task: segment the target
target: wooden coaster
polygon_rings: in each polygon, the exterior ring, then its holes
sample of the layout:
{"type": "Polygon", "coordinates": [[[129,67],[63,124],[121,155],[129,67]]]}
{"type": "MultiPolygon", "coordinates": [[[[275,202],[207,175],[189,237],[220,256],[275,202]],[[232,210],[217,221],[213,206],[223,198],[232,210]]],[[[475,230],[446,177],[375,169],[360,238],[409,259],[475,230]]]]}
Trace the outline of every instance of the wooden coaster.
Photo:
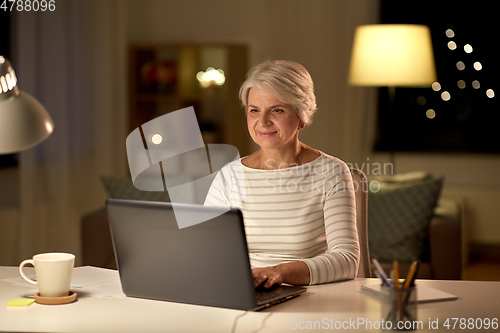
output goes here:
{"type": "Polygon", "coordinates": [[[67,304],[75,301],[76,299],[77,293],[72,291],[69,292],[71,293],[67,296],[59,297],[44,297],[40,296],[39,292],[34,295],[36,303],[47,305],[54,305],[67,304]]]}

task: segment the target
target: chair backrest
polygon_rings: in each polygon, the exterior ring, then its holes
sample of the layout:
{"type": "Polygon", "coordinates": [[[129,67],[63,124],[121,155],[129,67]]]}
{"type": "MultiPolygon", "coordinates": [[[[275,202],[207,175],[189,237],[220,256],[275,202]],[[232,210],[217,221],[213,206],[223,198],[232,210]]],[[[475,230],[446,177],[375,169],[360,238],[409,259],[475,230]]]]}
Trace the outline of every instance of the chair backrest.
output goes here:
{"type": "Polygon", "coordinates": [[[362,278],[367,278],[371,277],[371,270],[368,240],[368,227],[367,223],[368,219],[368,184],[366,176],[360,169],[350,168],[355,192],[356,208],[356,219],[359,243],[360,251],[360,259],[357,277],[362,278]]]}

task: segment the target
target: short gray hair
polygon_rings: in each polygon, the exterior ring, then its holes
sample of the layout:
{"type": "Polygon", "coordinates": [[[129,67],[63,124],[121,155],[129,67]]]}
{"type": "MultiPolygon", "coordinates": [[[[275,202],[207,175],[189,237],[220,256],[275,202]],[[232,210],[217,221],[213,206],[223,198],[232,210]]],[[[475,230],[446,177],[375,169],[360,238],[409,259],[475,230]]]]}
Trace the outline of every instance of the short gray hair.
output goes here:
{"type": "Polygon", "coordinates": [[[255,66],[248,72],[246,80],[242,85],[239,91],[239,97],[245,107],[247,108],[249,92],[252,87],[257,87],[262,90],[275,95],[281,101],[292,106],[300,119],[306,125],[311,124],[313,115],[317,108],[313,81],[308,71],[301,65],[293,61],[277,60],[269,60],[255,66]]]}

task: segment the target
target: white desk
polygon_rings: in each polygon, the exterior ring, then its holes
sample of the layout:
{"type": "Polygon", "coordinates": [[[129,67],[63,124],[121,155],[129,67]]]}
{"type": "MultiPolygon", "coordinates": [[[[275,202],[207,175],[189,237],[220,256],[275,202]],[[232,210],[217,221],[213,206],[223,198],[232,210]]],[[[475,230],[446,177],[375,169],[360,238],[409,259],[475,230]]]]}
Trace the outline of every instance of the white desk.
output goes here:
{"type": "MultiPolygon", "coordinates": [[[[157,301],[128,298],[96,298],[80,295],[75,303],[64,305],[51,306],[34,304],[26,308],[15,308],[5,306],[8,301],[15,298],[30,297],[28,288],[13,285],[7,282],[0,281],[0,331],[85,332],[226,332],[276,332],[347,331],[370,332],[380,332],[380,329],[368,329],[363,325],[348,329],[300,329],[299,325],[306,325],[310,322],[318,321],[324,325],[324,321],[356,321],[360,318],[374,322],[380,319],[380,306],[379,301],[360,292],[360,287],[364,284],[377,283],[377,279],[356,279],[358,280],[308,287],[307,291],[297,298],[258,312],[251,312],[157,301]]],[[[472,329],[459,330],[445,329],[442,325],[447,318],[500,318],[500,282],[444,281],[425,280],[417,282],[458,296],[459,300],[424,304],[420,304],[418,310],[418,320],[423,321],[424,329],[418,332],[459,331],[476,331],[472,329]],[[429,321],[439,320],[439,330],[429,329],[429,321]]],[[[18,276],[18,267],[0,267],[0,280],[14,277],[18,276]]],[[[483,331],[500,331],[500,327],[495,330],[491,329],[483,331]]]]}

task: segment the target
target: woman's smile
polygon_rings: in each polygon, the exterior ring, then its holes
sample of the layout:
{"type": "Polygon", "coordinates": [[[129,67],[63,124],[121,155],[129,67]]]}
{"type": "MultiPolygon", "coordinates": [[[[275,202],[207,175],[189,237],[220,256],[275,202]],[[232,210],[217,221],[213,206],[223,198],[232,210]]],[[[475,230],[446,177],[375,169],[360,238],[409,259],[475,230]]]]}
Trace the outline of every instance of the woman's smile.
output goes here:
{"type": "Polygon", "coordinates": [[[262,131],[258,131],[259,135],[264,138],[272,137],[273,135],[277,133],[277,131],[272,132],[266,131],[267,132],[262,131]]]}

